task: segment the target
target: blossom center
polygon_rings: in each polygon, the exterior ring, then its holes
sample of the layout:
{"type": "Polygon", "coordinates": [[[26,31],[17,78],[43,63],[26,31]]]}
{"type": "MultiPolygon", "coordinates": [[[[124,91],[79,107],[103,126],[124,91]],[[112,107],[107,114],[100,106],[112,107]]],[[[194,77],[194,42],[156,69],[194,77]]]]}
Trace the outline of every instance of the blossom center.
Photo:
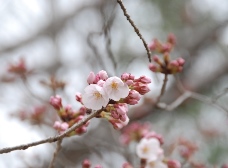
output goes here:
{"type": "Polygon", "coordinates": [[[142,150],[144,154],[147,154],[149,151],[149,149],[146,145],[145,148],[144,146],[142,150]]]}
{"type": "Polygon", "coordinates": [[[114,82],[113,81],[111,85],[112,89],[113,89],[117,90],[118,88],[118,83],[114,82]]]}
{"type": "Polygon", "coordinates": [[[97,91],[98,92],[94,92],[93,95],[94,95],[96,99],[98,99],[102,98],[102,95],[97,91]]]}

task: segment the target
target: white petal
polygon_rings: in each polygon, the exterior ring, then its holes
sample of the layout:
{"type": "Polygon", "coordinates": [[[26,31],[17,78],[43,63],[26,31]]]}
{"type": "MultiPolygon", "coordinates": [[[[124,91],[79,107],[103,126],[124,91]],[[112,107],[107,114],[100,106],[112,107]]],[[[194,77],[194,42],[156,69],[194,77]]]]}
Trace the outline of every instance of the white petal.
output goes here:
{"type": "Polygon", "coordinates": [[[109,99],[106,93],[103,89],[103,88],[99,86],[96,84],[92,84],[90,85],[85,88],[85,92],[82,96],[82,101],[85,106],[86,107],[91,109],[98,110],[102,108],[103,105],[104,107],[108,104],[109,100],[109,99]],[[101,96],[102,97],[98,98],[93,94],[95,93],[97,92],[101,94],[101,96]]]}
{"type": "Polygon", "coordinates": [[[112,99],[116,101],[120,100],[120,98],[124,98],[128,96],[129,92],[129,90],[128,85],[123,82],[120,78],[116,77],[111,77],[107,79],[103,87],[104,87],[104,89],[108,95],[110,99],[112,99]],[[112,88],[112,86],[113,82],[117,84],[117,88],[116,89],[112,88]]]}

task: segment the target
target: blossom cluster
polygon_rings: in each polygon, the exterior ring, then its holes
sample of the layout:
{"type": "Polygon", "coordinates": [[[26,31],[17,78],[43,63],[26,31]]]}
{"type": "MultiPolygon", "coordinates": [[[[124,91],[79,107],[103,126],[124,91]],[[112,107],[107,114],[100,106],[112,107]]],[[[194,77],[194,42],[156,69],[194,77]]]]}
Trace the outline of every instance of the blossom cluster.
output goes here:
{"type": "MultiPolygon", "coordinates": [[[[162,136],[153,131],[151,131],[151,127],[149,123],[142,124],[140,123],[132,123],[122,131],[121,141],[125,144],[129,144],[132,140],[138,142],[136,149],[137,156],[141,159],[141,167],[146,168],[180,168],[181,166],[180,162],[179,161],[165,158],[163,148],[160,146],[163,144],[163,140],[162,136]]],[[[131,167],[126,162],[124,165],[123,163],[123,168],[128,167],[126,166],[127,164],[129,168],[133,168],[131,167]]]]}
{"type": "MultiPolygon", "coordinates": [[[[92,110],[100,110],[100,113],[95,117],[100,118],[104,118],[108,120],[112,124],[115,129],[120,129],[128,124],[129,118],[127,114],[128,110],[128,105],[134,105],[138,103],[142,95],[143,95],[150,91],[148,84],[152,83],[148,77],[142,76],[136,79],[132,74],[126,73],[122,74],[121,78],[114,76],[109,78],[106,71],[102,70],[95,75],[94,71],[90,73],[87,79],[88,84],[85,88],[83,94],[77,93],[75,97],[76,101],[81,102],[82,106],[78,111],[73,110],[70,105],[64,106],[62,104],[62,98],[58,95],[50,97],[50,104],[54,107],[58,114],[61,120],[54,123],[54,128],[60,133],[64,132],[74,124],[78,122],[83,119],[86,114],[92,112],[92,110]]],[[[69,136],[86,132],[89,121],[87,123],[73,131],[69,136]]]]}
{"type": "Polygon", "coordinates": [[[150,78],[143,76],[136,78],[131,74],[127,73],[122,74],[120,79],[118,76],[108,77],[107,71],[101,70],[96,74],[91,71],[87,79],[89,85],[83,90],[85,91],[81,96],[77,95],[75,99],[82,103],[86,108],[94,110],[102,110],[98,117],[104,118],[108,120],[112,124],[115,129],[120,129],[129,123],[129,118],[127,114],[128,110],[128,105],[134,105],[138,103],[142,95],[143,95],[150,91],[148,84],[152,83],[150,78]]]}
{"type": "Polygon", "coordinates": [[[154,55],[153,57],[153,61],[156,63],[150,63],[149,65],[149,69],[154,72],[159,72],[165,74],[174,74],[182,71],[185,61],[183,58],[178,58],[174,60],[170,60],[170,53],[175,45],[176,43],[176,39],[174,35],[172,34],[171,33],[168,37],[166,42],[165,43],[161,43],[158,39],[154,39],[151,43],[149,43],[148,47],[151,51],[156,52],[163,55],[163,59],[160,59],[158,55],[154,55]]]}

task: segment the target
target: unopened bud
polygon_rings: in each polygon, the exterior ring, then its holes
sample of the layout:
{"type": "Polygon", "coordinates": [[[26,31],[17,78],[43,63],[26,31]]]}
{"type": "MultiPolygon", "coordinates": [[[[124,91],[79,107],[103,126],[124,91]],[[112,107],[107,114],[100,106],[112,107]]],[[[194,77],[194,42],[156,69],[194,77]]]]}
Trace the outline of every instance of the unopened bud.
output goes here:
{"type": "Polygon", "coordinates": [[[93,84],[95,80],[95,76],[94,72],[90,72],[89,76],[87,78],[87,83],[89,84],[93,84]]]}
{"type": "Polygon", "coordinates": [[[87,159],[85,159],[82,164],[82,168],[90,168],[91,166],[91,164],[89,160],[87,159]]]}
{"type": "Polygon", "coordinates": [[[181,165],[179,161],[175,160],[168,160],[167,163],[168,168],[181,168],[181,165]]]}
{"type": "Polygon", "coordinates": [[[108,79],[108,75],[106,71],[102,70],[98,72],[99,77],[100,79],[106,81],[104,80],[108,79]]]}
{"type": "Polygon", "coordinates": [[[186,61],[182,58],[178,58],[177,61],[181,67],[182,66],[183,66],[185,62],[186,61]]]}
{"type": "Polygon", "coordinates": [[[171,33],[172,34],[169,34],[167,38],[167,42],[173,45],[177,44],[176,43],[176,39],[175,35],[171,33]]]}

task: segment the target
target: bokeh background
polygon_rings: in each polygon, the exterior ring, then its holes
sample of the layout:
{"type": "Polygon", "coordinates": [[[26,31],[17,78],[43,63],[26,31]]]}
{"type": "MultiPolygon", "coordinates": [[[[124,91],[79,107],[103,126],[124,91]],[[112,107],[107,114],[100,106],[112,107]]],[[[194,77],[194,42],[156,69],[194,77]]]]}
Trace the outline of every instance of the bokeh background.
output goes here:
{"type": "MultiPolygon", "coordinates": [[[[97,72],[102,69],[106,70],[109,74],[119,76],[124,72],[132,73],[137,77],[143,74],[152,78],[151,90],[135,109],[131,107],[132,121],[150,121],[154,130],[163,135],[167,146],[173,143],[180,137],[184,137],[199,146],[199,151],[195,154],[195,159],[203,163],[220,166],[228,161],[228,138],[227,129],[228,95],[226,94],[228,86],[228,0],[222,0],[138,0],[124,0],[123,2],[129,14],[148,43],[155,37],[164,42],[171,31],[177,38],[177,44],[175,49],[172,53],[172,58],[183,57],[186,61],[183,72],[178,75],[179,80],[183,85],[185,89],[205,95],[209,98],[213,98],[224,93],[215,103],[223,106],[225,110],[220,110],[208,102],[189,99],[171,112],[154,108],[152,102],[159,94],[163,79],[163,75],[151,73],[148,68],[148,61],[145,48],[129,23],[115,0],[7,0],[0,0],[0,94],[0,148],[22,144],[48,137],[56,134],[55,130],[51,127],[56,117],[55,111],[48,105],[49,97],[56,93],[64,97],[64,103],[70,104],[76,109],[80,106],[75,100],[75,92],[82,92],[86,84],[86,78],[90,71],[97,72]],[[33,72],[27,76],[26,81],[14,76],[7,71],[9,64],[17,63],[23,57],[27,67],[33,72]],[[54,92],[45,85],[53,75],[56,79],[66,82],[65,87],[54,92]],[[31,117],[35,109],[42,107],[46,109],[41,120],[37,120],[31,117]]],[[[119,142],[120,132],[112,129],[111,125],[106,121],[94,119],[89,127],[88,133],[79,137],[64,139],[63,147],[56,161],[55,167],[78,167],[83,159],[90,158],[94,164],[102,163],[103,167],[120,167],[124,161],[134,158],[134,147],[124,149],[119,142]]],[[[17,151],[0,155],[0,168],[47,167],[55,149],[55,144],[46,144],[23,151],[17,151]]],[[[180,95],[175,78],[170,75],[167,90],[161,101],[171,103],[180,95]]],[[[177,151],[171,157],[178,159],[177,151]]]]}

